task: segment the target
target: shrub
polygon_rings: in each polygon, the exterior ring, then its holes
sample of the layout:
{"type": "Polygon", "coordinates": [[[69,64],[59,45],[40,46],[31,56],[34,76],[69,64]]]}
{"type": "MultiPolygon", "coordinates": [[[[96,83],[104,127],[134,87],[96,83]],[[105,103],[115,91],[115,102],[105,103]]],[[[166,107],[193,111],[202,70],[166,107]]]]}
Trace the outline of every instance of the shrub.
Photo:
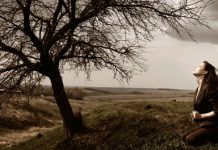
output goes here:
{"type": "Polygon", "coordinates": [[[84,98],[85,94],[83,89],[78,87],[74,87],[76,88],[70,89],[71,92],[67,92],[68,97],[71,98],[81,100],[85,99],[84,98]]]}

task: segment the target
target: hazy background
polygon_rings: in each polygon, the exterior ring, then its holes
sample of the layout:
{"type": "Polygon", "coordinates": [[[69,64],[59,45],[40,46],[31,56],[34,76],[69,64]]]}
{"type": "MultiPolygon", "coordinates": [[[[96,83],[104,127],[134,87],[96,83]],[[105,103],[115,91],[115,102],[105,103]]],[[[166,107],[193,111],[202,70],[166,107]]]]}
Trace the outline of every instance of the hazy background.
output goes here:
{"type": "MultiPolygon", "coordinates": [[[[76,75],[73,71],[64,73],[63,78],[65,86],[87,86],[110,87],[126,87],[149,88],[164,88],[187,89],[193,89],[196,87],[196,83],[195,79],[192,74],[193,69],[200,63],[204,60],[208,60],[210,62],[216,67],[218,68],[218,15],[217,11],[218,7],[218,1],[204,11],[207,16],[208,16],[209,20],[208,24],[213,29],[209,29],[201,26],[190,26],[193,34],[196,41],[193,41],[189,38],[185,36],[181,39],[172,31],[168,29],[168,34],[156,33],[156,36],[154,40],[146,45],[144,56],[147,60],[145,63],[148,65],[147,72],[139,73],[132,78],[129,83],[125,83],[121,85],[117,80],[113,79],[113,73],[107,70],[92,73],[90,80],[86,79],[86,76],[82,73],[76,75]]],[[[43,84],[50,84],[48,80],[44,80],[43,84]]]]}

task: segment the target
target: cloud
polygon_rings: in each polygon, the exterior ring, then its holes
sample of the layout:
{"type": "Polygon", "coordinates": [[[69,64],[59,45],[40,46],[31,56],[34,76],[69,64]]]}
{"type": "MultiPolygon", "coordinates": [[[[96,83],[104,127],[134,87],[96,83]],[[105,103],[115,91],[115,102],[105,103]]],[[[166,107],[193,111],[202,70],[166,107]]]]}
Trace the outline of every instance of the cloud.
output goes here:
{"type": "Polygon", "coordinates": [[[206,8],[205,13],[206,14],[210,17],[216,19],[218,19],[217,8],[218,10],[218,2],[216,1],[214,1],[211,5],[206,8]]]}
{"type": "MultiPolygon", "coordinates": [[[[204,26],[200,25],[191,25],[191,24],[186,27],[191,30],[191,34],[195,37],[192,38],[197,42],[205,42],[214,44],[218,44],[218,15],[217,11],[218,7],[218,2],[214,2],[214,3],[206,8],[204,14],[205,15],[208,17],[208,24],[211,29],[208,28],[204,26]]],[[[170,28],[167,30],[167,34],[174,38],[181,40],[188,41],[192,41],[192,40],[187,34],[183,33],[181,38],[172,28],[170,28]]]]}

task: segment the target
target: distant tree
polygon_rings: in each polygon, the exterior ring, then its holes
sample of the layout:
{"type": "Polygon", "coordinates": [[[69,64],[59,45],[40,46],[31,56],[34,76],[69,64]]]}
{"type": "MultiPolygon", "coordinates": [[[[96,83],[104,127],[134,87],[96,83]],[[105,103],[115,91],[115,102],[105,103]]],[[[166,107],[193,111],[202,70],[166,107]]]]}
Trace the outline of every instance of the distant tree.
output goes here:
{"type": "Polygon", "coordinates": [[[25,80],[31,78],[33,83],[40,81],[44,76],[50,79],[55,99],[58,106],[68,135],[72,136],[78,129],[72,109],[66,95],[61,75],[65,69],[72,70],[77,72],[84,71],[89,78],[91,71],[99,70],[106,68],[114,72],[114,76],[118,79],[130,79],[135,71],[144,69],[141,45],[141,40],[148,41],[152,40],[154,32],[158,30],[163,31],[163,27],[172,27],[178,34],[182,32],[190,33],[185,24],[189,23],[206,25],[202,12],[207,5],[209,1],[201,0],[185,0],[175,6],[167,0],[0,0],[0,86],[7,90],[17,88],[24,83],[25,80]]]}

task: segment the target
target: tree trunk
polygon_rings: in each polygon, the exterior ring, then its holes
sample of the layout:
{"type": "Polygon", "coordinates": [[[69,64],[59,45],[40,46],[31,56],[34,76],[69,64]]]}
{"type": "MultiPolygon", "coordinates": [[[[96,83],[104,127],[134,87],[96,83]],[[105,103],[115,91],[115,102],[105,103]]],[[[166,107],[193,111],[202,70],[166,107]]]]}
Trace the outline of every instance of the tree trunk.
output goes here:
{"type": "Polygon", "coordinates": [[[73,135],[77,130],[78,127],[77,126],[75,116],[74,116],[72,108],[69,102],[66,94],[65,91],[62,78],[61,77],[60,73],[58,69],[55,69],[55,71],[53,70],[51,75],[49,76],[52,86],[55,100],[57,104],[60,111],[61,116],[63,120],[64,125],[66,132],[66,134],[68,138],[73,136],[73,135]]]}

